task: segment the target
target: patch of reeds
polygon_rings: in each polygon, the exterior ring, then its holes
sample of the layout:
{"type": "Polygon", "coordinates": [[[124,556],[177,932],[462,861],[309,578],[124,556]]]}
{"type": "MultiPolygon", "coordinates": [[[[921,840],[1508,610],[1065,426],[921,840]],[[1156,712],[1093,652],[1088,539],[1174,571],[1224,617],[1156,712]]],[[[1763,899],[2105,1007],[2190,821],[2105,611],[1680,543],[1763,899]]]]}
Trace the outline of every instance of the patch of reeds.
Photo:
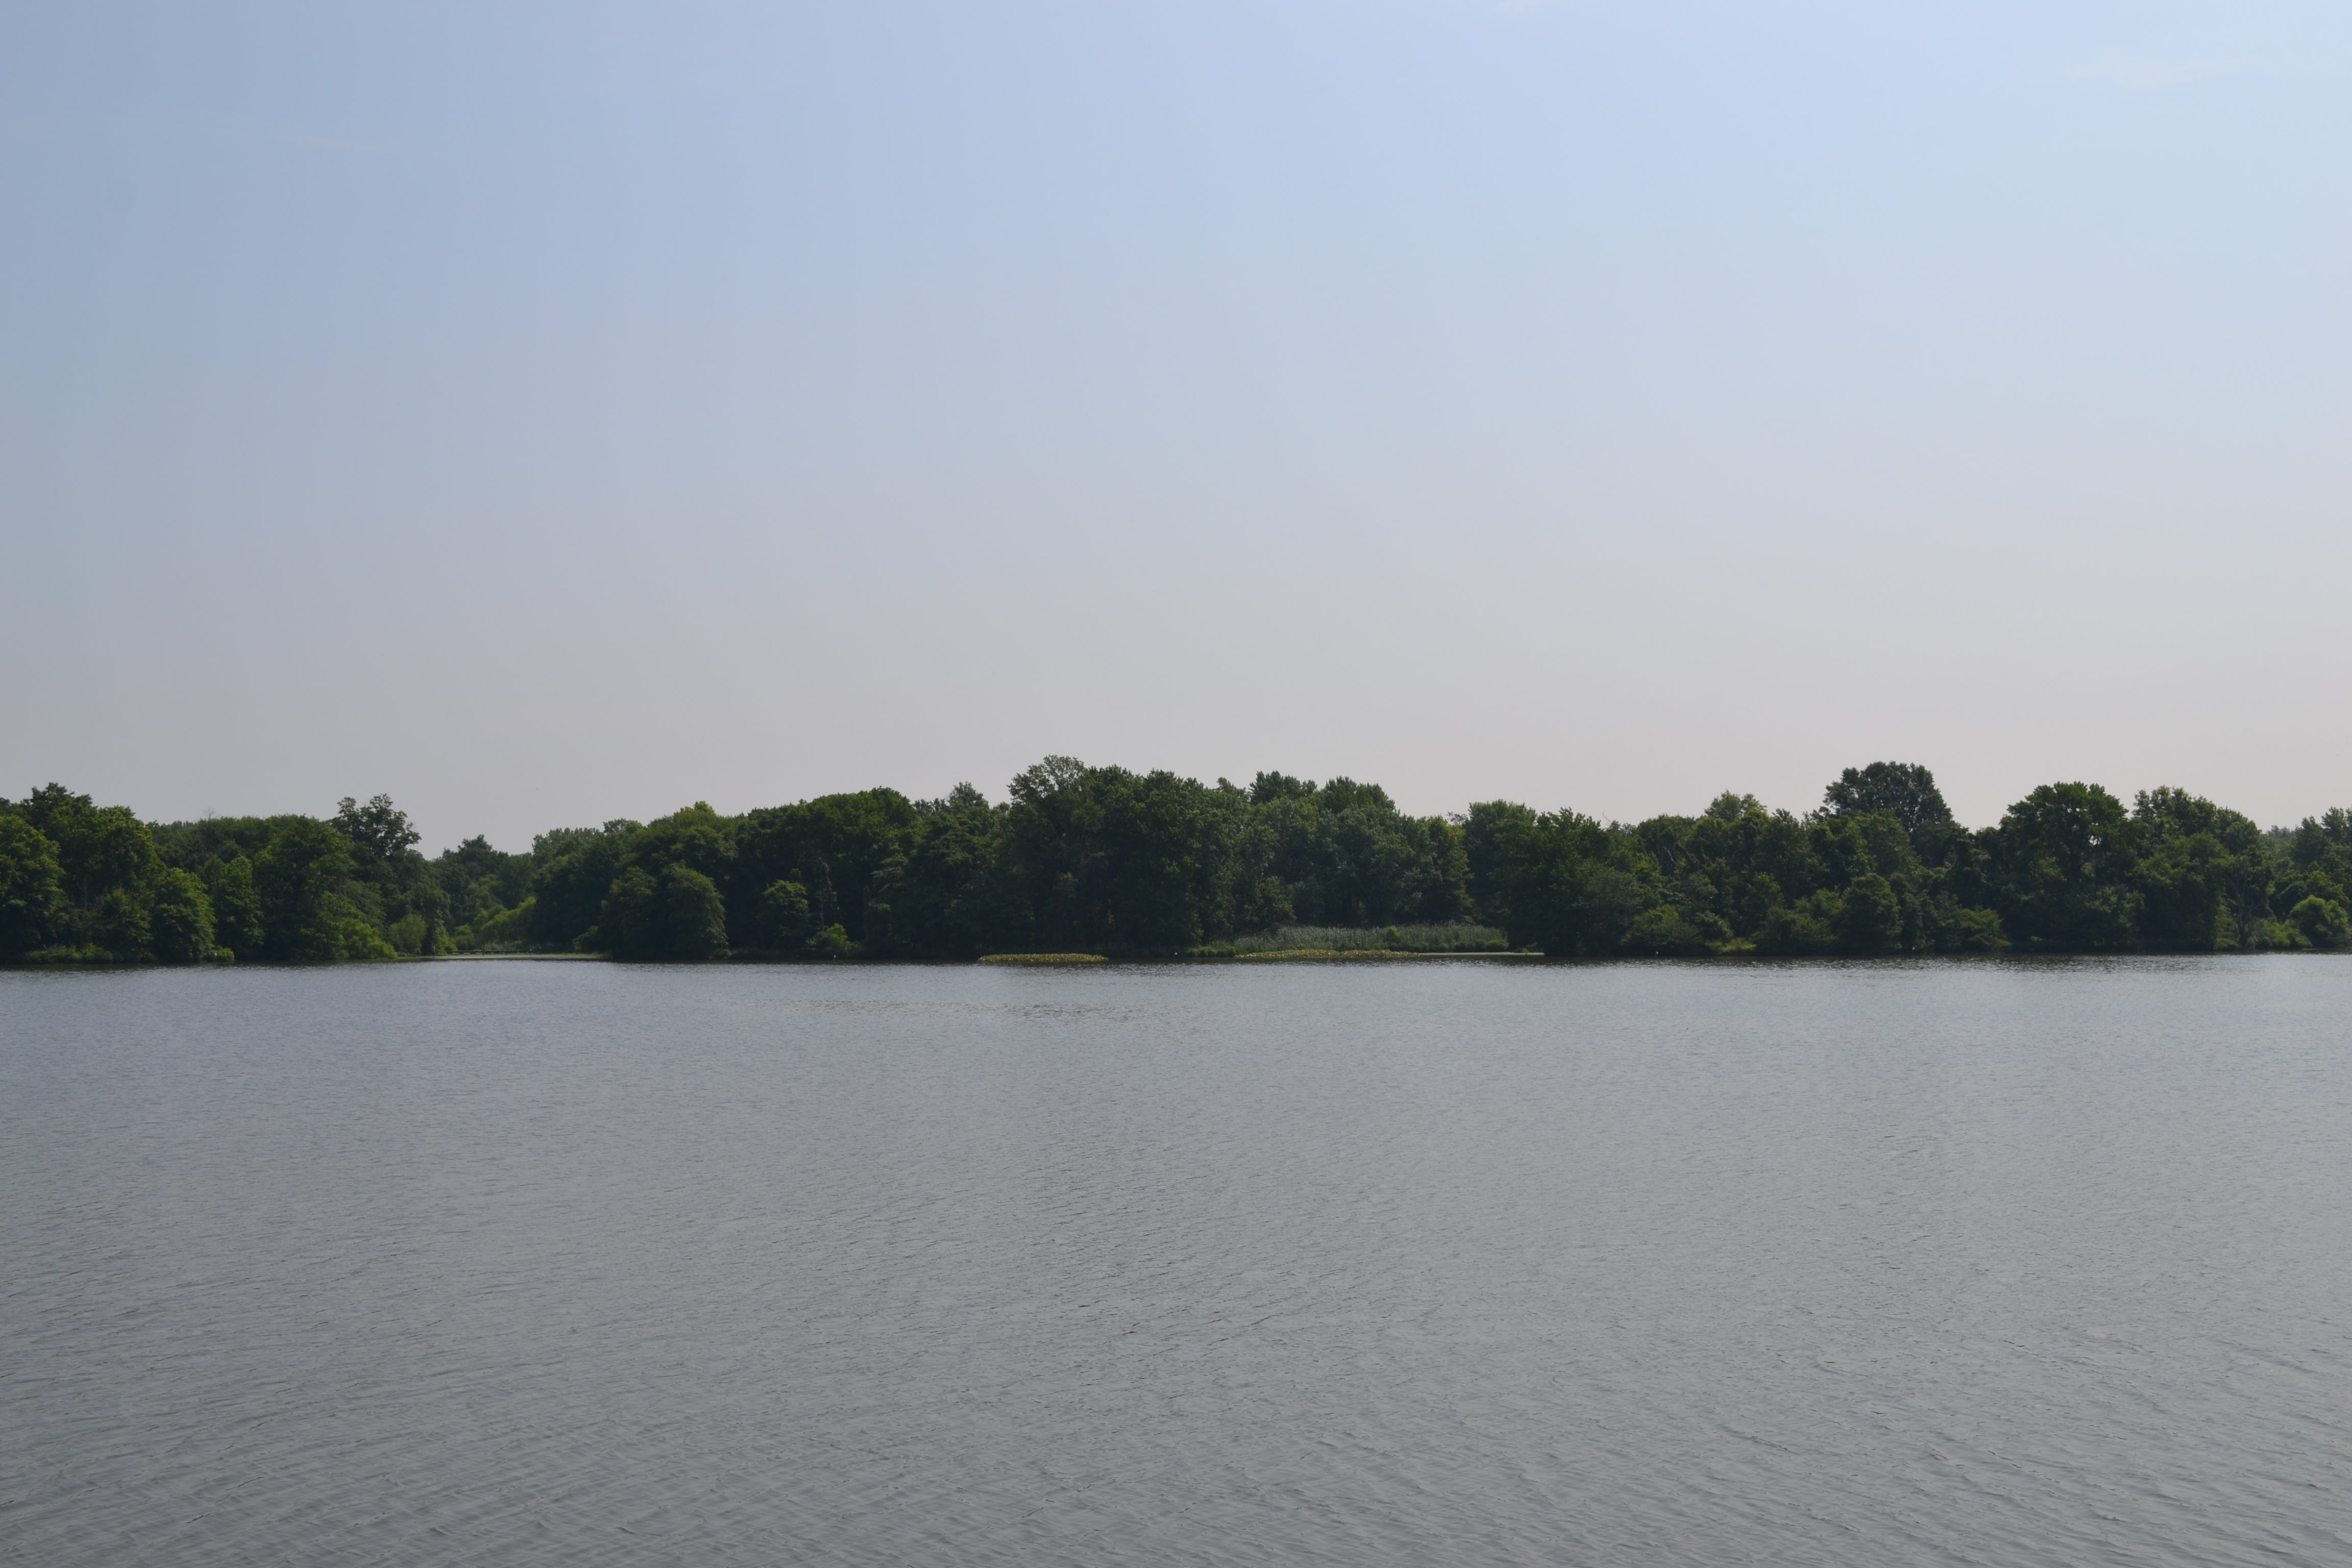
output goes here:
{"type": "Polygon", "coordinates": [[[982,956],[977,962],[985,964],[1042,965],[1068,965],[1102,963],[1109,961],[1103,955],[1091,953],[994,953],[982,956]]]}
{"type": "Polygon", "coordinates": [[[1238,962],[1373,961],[1407,960],[1426,955],[1419,952],[1400,950],[1355,948],[1345,949],[1276,948],[1247,952],[1237,952],[1229,955],[1238,962]]]}
{"type": "Polygon", "coordinates": [[[1421,924],[1359,928],[1295,925],[1234,938],[1229,948],[1236,957],[1288,952],[1344,954],[1361,951],[1411,953],[1498,952],[1509,949],[1505,931],[1493,927],[1465,924],[1421,924]]]}

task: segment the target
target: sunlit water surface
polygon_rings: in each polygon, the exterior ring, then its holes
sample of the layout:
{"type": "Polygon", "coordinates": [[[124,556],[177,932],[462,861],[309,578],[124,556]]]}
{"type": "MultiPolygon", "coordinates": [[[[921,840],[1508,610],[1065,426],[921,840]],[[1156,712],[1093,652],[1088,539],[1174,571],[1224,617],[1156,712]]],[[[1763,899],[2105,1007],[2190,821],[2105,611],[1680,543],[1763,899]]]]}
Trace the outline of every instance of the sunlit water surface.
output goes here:
{"type": "Polygon", "coordinates": [[[0,975],[0,1554],[43,1563],[2352,1563],[2352,959],[2033,963],[1262,966],[1072,971],[470,963],[293,971],[0,975]]]}

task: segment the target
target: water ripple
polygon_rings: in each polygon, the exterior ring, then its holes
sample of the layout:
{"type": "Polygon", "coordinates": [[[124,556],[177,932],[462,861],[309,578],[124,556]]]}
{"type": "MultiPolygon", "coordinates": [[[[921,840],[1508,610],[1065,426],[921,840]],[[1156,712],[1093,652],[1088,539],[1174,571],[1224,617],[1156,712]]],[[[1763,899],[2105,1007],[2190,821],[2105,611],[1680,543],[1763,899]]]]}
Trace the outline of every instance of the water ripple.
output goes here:
{"type": "Polygon", "coordinates": [[[2109,963],[1026,970],[445,965],[327,971],[0,976],[0,1555],[30,1563],[1604,1563],[2336,1564],[2352,1560],[2345,1312],[2352,1265],[2352,963],[2278,959],[2109,963]]]}

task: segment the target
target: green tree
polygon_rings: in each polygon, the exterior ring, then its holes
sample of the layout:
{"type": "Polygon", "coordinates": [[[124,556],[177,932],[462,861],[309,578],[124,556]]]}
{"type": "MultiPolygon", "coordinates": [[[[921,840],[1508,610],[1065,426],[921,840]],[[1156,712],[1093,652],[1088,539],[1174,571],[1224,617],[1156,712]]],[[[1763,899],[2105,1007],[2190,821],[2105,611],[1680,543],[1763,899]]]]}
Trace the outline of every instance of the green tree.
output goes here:
{"type": "Polygon", "coordinates": [[[555,829],[534,839],[530,939],[547,949],[572,950],[583,942],[594,942],[616,879],[639,825],[625,819],[614,819],[599,828],[555,829]]]}
{"type": "Polygon", "coordinates": [[[2132,880],[2142,900],[2141,942],[2146,948],[2208,952],[2240,932],[2258,927],[2267,914],[2272,867],[2264,837],[2252,820],[2183,790],[2166,787],[2137,794],[2132,814],[2135,852],[2139,858],[2132,880]]]}
{"type": "Polygon", "coordinates": [[[1779,956],[1819,955],[1832,952],[1838,944],[1840,929],[1844,923],[1844,901],[1836,892],[1819,889],[1792,905],[1783,905],[1769,910],[1754,937],[1758,952],[1779,956]]]}
{"type": "Polygon", "coordinates": [[[1893,816],[1916,844],[1923,836],[1935,837],[1954,826],[1952,815],[1929,770],[1919,764],[1877,762],[1861,769],[1848,768],[1825,790],[1824,813],[1834,816],[1883,812],[1893,816]]]}
{"type": "Polygon", "coordinates": [[[133,890],[116,887],[103,895],[89,927],[98,945],[109,958],[123,963],[141,963],[152,958],[150,913],[147,902],[133,890]]]}
{"type": "Polygon", "coordinates": [[[2284,859],[2289,885],[2303,890],[2298,896],[2318,896],[2340,903],[2352,894],[2352,811],[2334,807],[2318,818],[2305,817],[2286,837],[2284,859]]]}
{"type": "Polygon", "coordinates": [[[1902,928],[1901,910],[1895,889],[1885,878],[1872,870],[1855,878],[1843,891],[1836,926],[1838,950],[1848,953],[1872,955],[1885,953],[1896,947],[1902,928]]]}
{"type": "Polygon", "coordinates": [[[1084,847],[1087,877],[1080,897],[1090,927],[1085,945],[1145,951],[1188,949],[1202,941],[1205,803],[1201,786],[1163,770],[1138,775],[1119,767],[1095,770],[1096,816],[1091,839],[1084,847]]]}
{"type": "Polygon", "coordinates": [[[353,797],[342,797],[331,826],[351,844],[354,868],[362,871],[396,865],[420,838],[406,815],[396,808],[389,796],[379,794],[362,807],[353,797]]]}
{"type": "MultiPolygon", "coordinates": [[[[978,791],[964,784],[946,800],[926,805],[914,842],[878,870],[866,904],[869,948],[919,957],[970,957],[996,947],[1019,948],[1027,934],[1001,879],[1003,814],[988,805],[978,791]]],[[[804,905],[799,912],[802,931],[808,925],[804,905]]]]}
{"type": "Polygon", "coordinates": [[[1801,899],[1837,876],[1822,861],[1819,846],[1836,843],[1858,867],[1870,861],[1869,841],[1851,823],[1835,829],[1808,826],[1788,811],[1767,811],[1753,797],[1725,793],[1696,819],[1653,819],[1652,839],[1661,837],[1655,824],[1684,823],[1670,855],[1680,897],[1692,908],[1705,902],[1742,938],[1755,939],[1772,910],[1801,899]]]}
{"type": "MultiPolygon", "coordinates": [[[[737,821],[719,816],[707,803],[699,803],[646,825],[628,835],[622,855],[622,870],[613,879],[600,924],[591,937],[621,956],[638,960],[701,959],[725,953],[730,948],[722,880],[731,876],[736,857],[737,821]],[[715,907],[719,923],[715,938],[707,928],[706,914],[715,907]]],[[[743,936],[747,946],[753,942],[751,920],[757,900],[751,900],[743,936]]]]}
{"type": "Polygon", "coordinates": [[[599,924],[614,955],[635,961],[707,960],[728,952],[727,910],[723,896],[713,879],[688,866],[673,864],[657,875],[642,865],[630,865],[614,879],[599,924]]]}
{"type": "Polygon", "coordinates": [[[631,866],[612,879],[596,929],[607,949],[620,958],[641,961],[667,957],[665,910],[661,908],[658,887],[651,874],[642,867],[631,866]]]}
{"type": "Polygon", "coordinates": [[[814,931],[811,910],[805,889],[796,882],[780,880],[770,885],[761,894],[757,938],[760,946],[774,952],[788,952],[798,949],[814,931]]]}
{"type": "Polygon", "coordinates": [[[720,881],[731,909],[751,916],[763,889],[781,879],[802,884],[819,928],[841,922],[854,942],[866,936],[866,900],[875,885],[876,873],[905,848],[917,829],[919,816],[911,801],[896,790],[886,788],[823,796],[792,805],[754,810],[734,823],[732,868],[720,881]]]}
{"type": "Polygon", "coordinates": [[[2134,868],[2133,882],[2141,904],[2141,945],[2159,951],[2212,952],[2217,944],[2231,860],[2219,840],[2209,833],[2159,839],[2134,868]]]}
{"type": "Polygon", "coordinates": [[[1504,892],[1511,923],[1505,928],[1514,946],[1536,947],[1553,956],[1601,955],[1641,950],[1656,928],[1655,921],[1636,927],[1645,914],[1668,901],[1660,889],[1660,868],[1631,831],[1614,831],[1572,811],[1544,814],[1507,843],[1506,856],[1511,871],[1504,892]]]}
{"type": "Polygon", "coordinates": [[[2042,785],[2011,807],[1991,837],[1989,876],[2000,917],[2014,941],[2029,949],[2066,952],[2130,951],[2137,943],[2142,899],[2131,882],[2137,868],[2129,818],[2120,802],[2095,784],[2066,783],[2042,785]]]}
{"type": "Polygon", "coordinates": [[[522,904],[530,896],[533,862],[531,855],[501,853],[491,847],[484,837],[478,836],[464,840],[454,849],[443,851],[429,866],[433,878],[447,900],[449,922],[459,927],[475,927],[522,904]]]}
{"type": "Polygon", "coordinates": [[[674,865],[665,873],[666,917],[668,956],[692,962],[725,956],[728,952],[728,922],[726,904],[718,886],[711,878],[685,865],[674,865]]]}
{"type": "Polygon", "coordinates": [[[210,961],[217,946],[215,912],[203,883],[192,872],[167,867],[157,873],[152,885],[150,909],[151,947],[154,957],[169,964],[210,961]]]}
{"type": "Polygon", "coordinates": [[[1774,910],[1784,907],[1784,896],[1778,880],[1768,873],[1759,871],[1745,874],[1737,880],[1732,890],[1732,911],[1730,921],[1737,934],[1751,939],[1759,931],[1774,910]]]}
{"type": "Polygon", "coordinates": [[[1509,926],[1506,887],[1511,877],[1513,847],[1533,831],[1537,814],[1525,805],[1497,800],[1473,804],[1462,821],[1462,840],[1465,852],[1465,889],[1475,918],[1491,924],[1509,926]]]}
{"type": "Polygon", "coordinates": [[[262,955],[266,943],[266,925],[250,861],[241,854],[226,861],[213,860],[205,863],[206,886],[215,919],[215,941],[236,956],[248,959],[262,955]]]}
{"type": "Polygon", "coordinates": [[[14,813],[0,813],[0,953],[24,952],[43,947],[58,938],[67,909],[62,873],[54,845],[33,823],[14,813]]]}
{"type": "Polygon", "coordinates": [[[89,795],[73,794],[55,782],[33,792],[15,808],[55,846],[63,890],[69,903],[61,934],[72,941],[132,958],[143,950],[143,909],[138,897],[139,886],[156,861],[151,832],[127,806],[96,807],[89,795]]]}
{"type": "Polygon", "coordinates": [[[1939,931],[1935,946],[1937,951],[1966,952],[1995,952],[2005,951],[2010,945],[1996,911],[1985,908],[1958,907],[1950,909],[1948,921],[1939,931]]]}
{"type": "Polygon", "coordinates": [[[1107,917],[1092,901],[1100,879],[1097,844],[1102,813],[1091,771],[1075,758],[1050,756],[1016,775],[1010,784],[1004,842],[1007,876],[1022,903],[1029,944],[1051,950],[1089,947],[1098,942],[1107,917]]]}
{"type": "Polygon", "coordinates": [[[628,863],[643,867],[658,880],[674,866],[684,866],[716,882],[730,874],[736,853],[737,823],[721,816],[703,801],[647,824],[630,837],[628,848],[628,863]]]}
{"type": "Polygon", "coordinates": [[[356,937],[349,929],[358,917],[357,909],[335,891],[352,868],[350,842],[328,825],[312,818],[293,816],[280,819],[251,869],[263,927],[262,955],[282,962],[320,962],[370,954],[347,952],[356,937]]]}
{"type": "Polygon", "coordinates": [[[384,795],[377,795],[363,806],[345,796],[330,826],[351,846],[351,874],[341,892],[381,934],[390,933],[399,952],[442,952],[452,900],[429,865],[413,847],[419,837],[407,816],[384,795]]]}

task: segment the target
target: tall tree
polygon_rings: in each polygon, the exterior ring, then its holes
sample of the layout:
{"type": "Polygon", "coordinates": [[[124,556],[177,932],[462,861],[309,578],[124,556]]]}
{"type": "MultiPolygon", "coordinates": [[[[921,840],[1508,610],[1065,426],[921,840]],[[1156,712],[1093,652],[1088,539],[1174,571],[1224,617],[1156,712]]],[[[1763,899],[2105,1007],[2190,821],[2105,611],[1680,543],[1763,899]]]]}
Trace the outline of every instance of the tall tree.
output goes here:
{"type": "Polygon", "coordinates": [[[1921,764],[1876,762],[1860,769],[1849,767],[1825,789],[1824,813],[1833,816],[1883,812],[1891,815],[1915,840],[1950,828],[1955,820],[1930,772],[1921,764]]]}
{"type": "Polygon", "coordinates": [[[67,909],[62,873],[53,843],[30,821],[14,813],[0,813],[0,953],[18,953],[43,948],[59,936],[67,909]]]}

